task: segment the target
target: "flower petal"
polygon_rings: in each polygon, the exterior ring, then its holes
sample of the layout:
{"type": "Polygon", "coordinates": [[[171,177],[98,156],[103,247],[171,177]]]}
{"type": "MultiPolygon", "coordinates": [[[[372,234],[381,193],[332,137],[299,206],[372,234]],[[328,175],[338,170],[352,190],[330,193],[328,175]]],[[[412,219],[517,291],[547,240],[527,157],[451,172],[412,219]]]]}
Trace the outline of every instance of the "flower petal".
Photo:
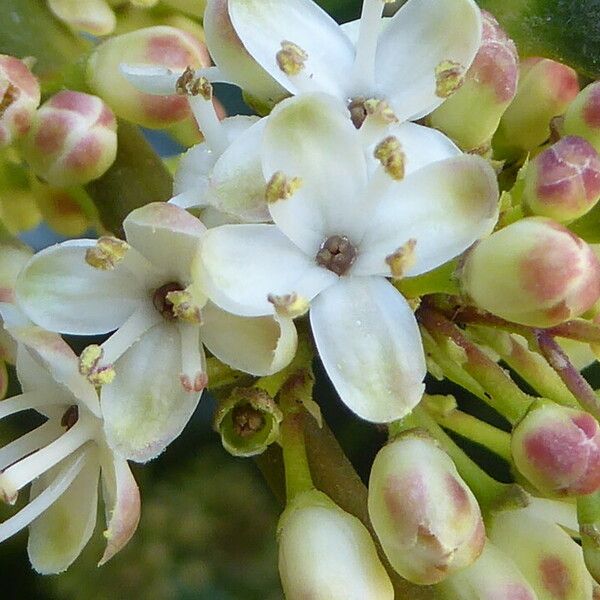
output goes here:
{"type": "Polygon", "coordinates": [[[355,275],[381,274],[389,277],[390,269],[385,259],[411,239],[416,240],[414,265],[404,275],[413,276],[426,272],[457,256],[478,239],[490,233],[498,218],[498,184],[493,170],[487,161],[477,156],[463,155],[428,165],[414,173],[401,182],[390,187],[374,213],[359,249],[359,255],[352,271],[355,275]]]}
{"type": "Polygon", "coordinates": [[[272,317],[240,317],[224,311],[209,302],[203,309],[202,341],[215,357],[236,369],[258,376],[269,375],[279,371],[290,363],[295,354],[297,346],[297,332],[292,320],[288,318],[272,317]]]}
{"type": "Polygon", "coordinates": [[[482,24],[480,11],[474,0],[409,0],[386,25],[379,38],[376,56],[375,76],[377,89],[391,104],[400,120],[411,119],[426,115],[442,103],[444,99],[436,95],[436,67],[446,60],[458,63],[465,72],[470,67],[480,46],[482,24]]]}
{"type": "Polygon", "coordinates": [[[357,132],[350,120],[345,107],[334,99],[321,94],[306,94],[280,103],[271,114],[265,130],[263,146],[263,172],[268,182],[275,172],[281,172],[288,178],[299,177],[302,181],[300,187],[291,197],[273,202],[269,206],[272,217],[280,229],[296,244],[306,252],[314,256],[322,242],[331,235],[345,235],[352,240],[361,238],[366,223],[362,216],[364,202],[361,193],[366,186],[367,174],[366,161],[357,132]]]}
{"type": "Polygon", "coordinates": [[[344,277],[317,297],[312,303],[310,317],[314,338],[323,364],[342,401],[360,417],[373,422],[388,422],[405,417],[421,399],[424,389],[423,379],[426,372],[424,355],[419,331],[413,312],[404,298],[388,281],[379,277],[344,277]]]}
{"type": "Polygon", "coordinates": [[[136,308],[141,293],[138,282],[128,269],[118,267],[111,271],[105,271],[93,268],[85,262],[86,250],[96,244],[96,240],[71,240],[48,248],[36,254],[23,269],[18,277],[15,289],[17,304],[33,322],[46,329],[67,334],[88,335],[107,333],[118,328],[136,308]]]}
{"type": "Polygon", "coordinates": [[[102,388],[101,401],[105,424],[106,437],[111,448],[125,458],[141,462],[147,461],[157,456],[180,434],[197,406],[200,396],[199,392],[185,392],[179,379],[182,369],[182,352],[180,336],[177,327],[169,323],[161,323],[148,331],[115,362],[116,378],[102,388]]]}
{"type": "MultiPolygon", "coordinates": [[[[33,569],[42,574],[54,574],[64,572],[79,555],[89,540],[95,527],[97,514],[99,465],[96,448],[91,447],[86,450],[86,462],[79,474],[65,492],[43,513],[30,525],[28,552],[33,569]]],[[[63,462],[33,482],[31,489],[31,500],[38,496],[52,481],[57,475],[63,462]]]]}
{"type": "Polygon", "coordinates": [[[301,73],[303,78],[310,81],[319,90],[345,99],[345,80],[352,66],[354,55],[354,47],[334,20],[315,3],[309,0],[229,0],[229,14],[234,28],[243,44],[252,56],[276,81],[293,94],[301,91],[293,77],[287,76],[279,67],[276,58],[277,53],[282,49],[281,43],[287,41],[297,45],[308,54],[301,73]]]}
{"type": "Polygon", "coordinates": [[[195,277],[203,291],[221,308],[238,315],[250,316],[273,315],[273,306],[266,300],[269,294],[282,295],[294,293],[309,300],[338,278],[335,274],[319,266],[289,241],[274,225],[260,224],[241,224],[237,225],[225,225],[207,231],[203,239],[201,251],[194,269],[195,277]]]}
{"type": "Polygon", "coordinates": [[[139,523],[141,503],[139,489],[126,460],[115,455],[107,449],[102,454],[102,470],[103,494],[106,514],[107,528],[104,535],[107,540],[107,546],[98,566],[101,566],[107,562],[127,544],[135,532],[139,523]]]}
{"type": "Polygon", "coordinates": [[[131,212],[123,222],[123,226],[128,242],[167,276],[182,284],[187,284],[190,280],[190,266],[197,251],[200,239],[206,229],[198,219],[183,209],[173,204],[156,202],[146,205],[131,212]]]}

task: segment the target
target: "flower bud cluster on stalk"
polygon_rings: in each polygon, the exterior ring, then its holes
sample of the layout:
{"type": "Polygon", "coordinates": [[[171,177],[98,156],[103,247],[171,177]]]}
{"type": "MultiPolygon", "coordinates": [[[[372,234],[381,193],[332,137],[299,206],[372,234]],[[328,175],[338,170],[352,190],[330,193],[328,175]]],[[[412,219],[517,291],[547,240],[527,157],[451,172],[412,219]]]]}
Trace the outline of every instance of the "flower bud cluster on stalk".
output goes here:
{"type": "Polygon", "coordinates": [[[208,388],[217,399],[212,422],[224,448],[235,457],[255,457],[275,489],[286,489],[277,535],[280,578],[287,599],[382,600],[404,597],[467,600],[594,600],[600,578],[600,397],[580,372],[572,344],[594,361],[600,347],[600,83],[582,88],[572,67],[541,56],[519,59],[519,50],[496,17],[470,0],[363,0],[360,19],[340,25],[312,0],[134,0],[127,2],[47,0],[46,10],[88,41],[75,65],[57,65],[58,76],[36,75],[37,56],[0,56],[0,398],[6,396],[12,365],[22,393],[0,401],[0,418],[35,410],[43,423],[0,449],[0,499],[11,506],[29,485],[29,502],[0,524],[0,542],[29,526],[28,556],[39,573],[60,573],[70,566],[90,539],[96,524],[99,479],[106,512],[104,564],[128,542],[138,526],[141,498],[127,462],[146,463],[161,454],[183,431],[208,388]],[[322,418],[312,367],[317,357],[349,416],[388,431],[388,441],[376,454],[365,489],[322,418]],[[161,130],[186,148],[165,163],[174,174],[171,198],[158,202],[145,159],[131,157],[131,124],[161,130]],[[13,236],[43,221],[69,239],[34,252],[13,236]],[[497,480],[466,452],[474,443],[506,461],[512,480],[497,480]],[[237,86],[254,115],[228,114],[218,98],[221,83],[237,86]],[[435,395],[432,380],[452,381],[454,396],[435,395]],[[140,197],[122,199],[111,193],[116,184],[138,190],[140,197]],[[61,336],[81,336],[78,356],[61,336]],[[109,225],[98,214],[127,215],[109,225]]]}

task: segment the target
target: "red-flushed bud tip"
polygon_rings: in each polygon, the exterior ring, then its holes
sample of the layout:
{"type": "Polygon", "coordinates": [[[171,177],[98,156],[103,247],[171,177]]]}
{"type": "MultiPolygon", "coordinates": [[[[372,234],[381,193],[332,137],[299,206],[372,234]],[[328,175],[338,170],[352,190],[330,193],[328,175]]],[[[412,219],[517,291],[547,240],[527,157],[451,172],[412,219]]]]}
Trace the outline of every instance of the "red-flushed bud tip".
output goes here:
{"type": "Polygon", "coordinates": [[[4,148],[27,133],[30,127],[33,116],[40,102],[40,87],[38,81],[23,61],[8,55],[0,55],[0,148],[4,148]]]}
{"type": "Polygon", "coordinates": [[[593,306],[600,297],[600,262],[590,246],[566,228],[552,220],[541,217],[529,217],[511,224],[481,241],[468,252],[459,275],[463,293],[480,307],[509,321],[536,327],[550,327],[579,316],[593,306]]]}
{"type": "Polygon", "coordinates": [[[24,155],[32,168],[38,176],[54,186],[65,187],[84,184],[103,175],[114,161],[117,147],[116,124],[115,116],[105,103],[98,97],[79,92],[66,90],[60,92],[45,102],[36,113],[32,126],[23,144],[24,155]]]}
{"type": "Polygon", "coordinates": [[[565,114],[563,127],[566,134],[571,135],[577,135],[583,137],[591,143],[599,153],[600,151],[600,82],[594,82],[582,90],[568,108],[565,114]]]}
{"type": "Polygon", "coordinates": [[[567,223],[587,213],[600,200],[600,157],[592,145],[583,138],[576,136],[566,136],[542,152],[529,163],[525,172],[525,183],[522,200],[526,211],[532,214],[548,217],[560,222],[567,223]]]}
{"type": "Polygon", "coordinates": [[[564,496],[571,496],[592,493],[600,488],[600,427],[594,417],[585,412],[557,405],[550,402],[542,401],[536,403],[514,429],[511,442],[512,453],[516,466],[523,475],[543,492],[564,496]]]}
{"type": "Polygon", "coordinates": [[[528,152],[545,142],[550,137],[550,123],[553,118],[563,114],[579,92],[579,83],[577,73],[566,65],[549,59],[532,57],[523,61],[520,67],[520,77],[516,95],[501,119],[499,128],[494,138],[494,145],[499,158],[508,158],[528,152]]]}
{"type": "Polygon", "coordinates": [[[186,32],[169,26],[158,26],[140,29],[111,38],[99,45],[90,58],[87,67],[87,79],[91,89],[108,103],[116,115],[137,124],[152,128],[163,128],[186,119],[191,113],[186,95],[177,95],[174,85],[172,95],[164,96],[148,94],[137,90],[122,74],[120,68],[121,64],[155,66],[160,66],[183,72],[188,67],[197,68],[210,66],[210,59],[206,45],[186,32]]]}
{"type": "Polygon", "coordinates": [[[432,584],[440,582],[453,572],[467,566],[477,559],[483,548],[485,540],[485,531],[479,507],[472,493],[458,474],[452,460],[440,449],[435,441],[425,434],[415,431],[405,433],[380,450],[374,461],[369,482],[368,508],[371,521],[387,557],[394,569],[406,579],[419,584],[432,584]]]}
{"type": "Polygon", "coordinates": [[[462,86],[429,116],[429,121],[432,126],[444,132],[466,151],[480,147],[489,141],[497,128],[501,117],[516,93],[518,77],[518,56],[515,44],[504,32],[495,18],[486,11],[482,11],[483,28],[481,45],[473,63],[467,72],[462,86]]]}

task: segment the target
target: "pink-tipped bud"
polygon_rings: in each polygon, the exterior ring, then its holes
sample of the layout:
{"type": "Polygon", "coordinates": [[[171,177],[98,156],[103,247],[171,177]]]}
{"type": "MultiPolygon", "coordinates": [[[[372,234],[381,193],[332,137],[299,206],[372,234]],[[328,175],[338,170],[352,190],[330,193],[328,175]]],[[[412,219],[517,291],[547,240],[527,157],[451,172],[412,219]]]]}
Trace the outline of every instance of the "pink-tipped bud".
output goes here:
{"type": "Polygon", "coordinates": [[[117,116],[137,124],[152,128],[163,128],[186,119],[191,114],[187,98],[183,95],[177,95],[175,88],[172,95],[160,96],[140,92],[121,74],[120,64],[160,66],[168,67],[176,71],[182,71],[187,67],[198,68],[210,65],[210,59],[205,45],[187,32],[169,26],[157,26],[140,29],[111,38],[99,45],[89,59],[87,71],[87,79],[91,89],[109,104],[117,116]]]}
{"type": "Polygon", "coordinates": [[[600,262],[589,245],[563,226],[549,219],[541,217],[529,217],[511,224],[483,240],[467,253],[460,274],[462,291],[481,308],[510,321],[536,327],[550,327],[579,316],[594,305],[600,297],[600,262]]]}
{"type": "Polygon", "coordinates": [[[33,116],[40,102],[40,86],[37,80],[23,61],[8,55],[0,55],[0,148],[4,148],[27,133],[30,127],[33,116]]]}
{"type": "Polygon", "coordinates": [[[574,70],[563,64],[549,59],[529,58],[521,62],[519,83],[516,96],[502,117],[498,130],[494,138],[494,146],[500,158],[517,156],[533,149],[545,142],[550,136],[550,123],[553,118],[563,114],[579,91],[578,77],[574,70]]]}
{"type": "Polygon", "coordinates": [[[526,211],[535,215],[545,216],[564,223],[570,222],[590,211],[600,198],[600,157],[592,145],[580,136],[566,136],[542,152],[528,164],[525,174],[525,184],[522,200],[526,211]]]}
{"type": "Polygon", "coordinates": [[[287,95],[286,91],[254,60],[242,43],[235,30],[229,15],[228,0],[208,0],[203,21],[207,43],[210,48],[213,59],[221,71],[250,95],[249,100],[260,109],[262,106],[271,107],[287,95]]]}
{"type": "Polygon", "coordinates": [[[577,135],[584,138],[593,145],[598,152],[600,152],[600,82],[597,81],[589,85],[581,91],[570,105],[566,111],[563,126],[565,135],[577,135]]]}
{"type": "Polygon", "coordinates": [[[116,124],[115,116],[105,103],[98,97],[79,92],[66,90],[58,93],[45,102],[37,112],[33,124],[24,142],[24,155],[35,173],[50,184],[59,187],[66,187],[84,184],[103,175],[115,159],[117,147],[116,124]]]}
{"type": "Polygon", "coordinates": [[[279,569],[283,590],[287,600],[368,600],[393,600],[394,592],[389,577],[380,561],[370,534],[360,521],[340,508],[326,495],[316,490],[297,495],[287,507],[280,519],[278,527],[279,557],[279,569]]]}
{"type": "Polygon", "coordinates": [[[373,463],[369,484],[368,507],[371,521],[390,564],[403,577],[417,584],[432,584],[440,582],[450,574],[471,564],[481,553],[485,540],[485,532],[480,509],[474,496],[457,472],[452,461],[426,433],[411,431],[402,435],[381,449],[373,463]]]}
{"type": "Polygon", "coordinates": [[[488,143],[496,130],[502,115],[514,97],[517,89],[518,71],[518,56],[515,44],[504,32],[495,18],[486,11],[482,11],[483,27],[481,46],[470,68],[467,72],[463,85],[428,117],[431,126],[441,130],[455,141],[462,149],[471,150],[488,143]]]}
{"type": "Polygon", "coordinates": [[[543,492],[564,496],[570,496],[592,493],[600,488],[600,426],[594,418],[586,412],[561,406],[545,401],[537,401],[513,430],[511,448],[515,465],[526,478],[543,492]]]}

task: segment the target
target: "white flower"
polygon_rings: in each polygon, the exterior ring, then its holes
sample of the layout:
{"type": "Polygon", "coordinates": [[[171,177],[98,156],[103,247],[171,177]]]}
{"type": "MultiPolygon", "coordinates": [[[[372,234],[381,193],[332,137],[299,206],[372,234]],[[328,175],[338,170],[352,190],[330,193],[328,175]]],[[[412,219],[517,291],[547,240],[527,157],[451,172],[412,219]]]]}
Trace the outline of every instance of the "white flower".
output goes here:
{"type": "Polygon", "coordinates": [[[271,315],[274,305],[283,315],[311,301],[310,320],[319,355],[342,400],[358,415],[370,421],[388,422],[406,415],[418,402],[422,394],[425,363],[417,324],[410,306],[386,278],[419,275],[453,258],[491,230],[497,218],[497,182],[492,168],[481,158],[463,154],[441,133],[407,122],[389,130],[396,136],[385,139],[374,151],[384,163],[378,167],[364,156],[361,133],[353,127],[343,106],[327,95],[303,95],[281,102],[271,115],[265,129],[262,153],[270,212],[275,224],[224,225],[207,231],[203,239],[197,276],[212,300],[223,309],[246,316],[271,315]]]}
{"type": "Polygon", "coordinates": [[[363,101],[374,98],[387,101],[400,121],[413,120],[431,112],[460,85],[479,48],[482,28],[480,11],[474,0],[410,0],[384,25],[381,17],[386,0],[364,0],[361,20],[341,27],[312,0],[210,0],[208,14],[217,16],[215,25],[221,24],[222,36],[214,38],[224,45],[240,43],[243,47],[236,53],[215,52],[217,65],[224,74],[230,73],[234,81],[244,49],[275,81],[292,94],[318,91],[333,95],[355,107],[358,124],[363,101]],[[229,32],[223,24],[227,17],[227,13],[234,32],[229,32]]]}
{"type": "Polygon", "coordinates": [[[106,562],[127,543],[135,531],[139,520],[140,500],[138,488],[125,460],[114,453],[107,443],[103,431],[99,400],[95,389],[78,371],[78,360],[70,348],[59,336],[30,325],[7,328],[18,344],[17,371],[23,391],[21,395],[0,402],[0,419],[21,411],[33,409],[48,418],[42,425],[0,449],[0,497],[13,504],[20,489],[31,483],[30,501],[24,508],[0,524],[0,542],[29,525],[30,529],[28,551],[33,567],[39,572],[45,574],[62,572],[76,559],[92,535],[96,523],[98,496],[98,479],[101,474],[107,522],[107,546],[100,563],[106,562]]]}
{"type": "Polygon", "coordinates": [[[124,221],[127,243],[112,237],[95,240],[74,240],[48,248],[34,256],[20,274],[16,287],[17,304],[34,323],[51,331],[79,335],[96,335],[118,330],[100,346],[90,346],[81,354],[80,368],[94,384],[102,385],[101,399],[107,437],[112,446],[128,458],[144,462],[158,455],[180,433],[195,409],[206,383],[205,360],[202,342],[221,360],[243,371],[258,375],[271,374],[287,364],[295,352],[296,332],[292,320],[269,317],[249,319],[228,315],[209,302],[192,280],[192,265],[205,227],[198,219],[173,204],[154,203],[133,211],[124,221]]]}

